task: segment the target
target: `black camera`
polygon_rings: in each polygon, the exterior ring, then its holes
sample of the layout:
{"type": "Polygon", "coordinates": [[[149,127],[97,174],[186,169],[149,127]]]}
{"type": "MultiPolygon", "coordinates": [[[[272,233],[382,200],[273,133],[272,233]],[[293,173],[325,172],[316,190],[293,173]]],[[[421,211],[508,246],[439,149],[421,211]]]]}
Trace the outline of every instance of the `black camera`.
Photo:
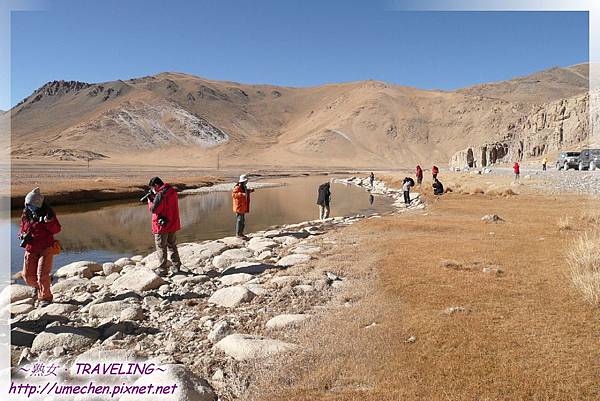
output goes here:
{"type": "Polygon", "coordinates": [[[154,197],[154,193],[150,190],[140,199],[140,202],[145,202],[149,199],[151,201],[152,201],[154,197]]]}
{"type": "Polygon", "coordinates": [[[33,237],[31,233],[27,232],[28,233],[23,233],[19,234],[19,239],[21,240],[19,246],[24,248],[32,239],[33,237]]]}
{"type": "Polygon", "coordinates": [[[157,220],[158,224],[162,227],[166,226],[169,222],[168,218],[164,216],[159,216],[157,220]]]}

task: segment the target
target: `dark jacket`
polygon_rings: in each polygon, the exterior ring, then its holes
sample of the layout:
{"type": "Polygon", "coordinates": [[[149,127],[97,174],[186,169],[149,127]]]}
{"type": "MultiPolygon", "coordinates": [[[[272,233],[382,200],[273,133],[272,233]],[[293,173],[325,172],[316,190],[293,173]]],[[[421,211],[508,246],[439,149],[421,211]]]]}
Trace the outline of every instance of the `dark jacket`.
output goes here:
{"type": "Polygon", "coordinates": [[[318,191],[318,195],[317,204],[323,206],[329,206],[331,194],[330,189],[330,183],[324,183],[319,186],[318,191]]]}
{"type": "Polygon", "coordinates": [[[164,184],[157,192],[152,201],[148,205],[149,209],[152,214],[152,232],[155,234],[172,233],[181,229],[178,202],[178,195],[176,189],[168,184],[164,184]],[[162,217],[165,224],[161,225],[158,220],[162,217]]]}
{"type": "Polygon", "coordinates": [[[24,209],[21,220],[20,229],[21,234],[29,233],[31,239],[26,242],[25,250],[34,253],[41,253],[46,249],[54,245],[55,240],[53,236],[61,231],[61,226],[53,210],[48,205],[44,203],[40,209],[34,215],[29,209],[24,209]],[[40,221],[43,217],[47,217],[48,222],[40,221]]]}
{"type": "Polygon", "coordinates": [[[435,180],[432,186],[434,190],[434,195],[442,195],[444,192],[444,188],[442,183],[438,180],[435,180]]]}

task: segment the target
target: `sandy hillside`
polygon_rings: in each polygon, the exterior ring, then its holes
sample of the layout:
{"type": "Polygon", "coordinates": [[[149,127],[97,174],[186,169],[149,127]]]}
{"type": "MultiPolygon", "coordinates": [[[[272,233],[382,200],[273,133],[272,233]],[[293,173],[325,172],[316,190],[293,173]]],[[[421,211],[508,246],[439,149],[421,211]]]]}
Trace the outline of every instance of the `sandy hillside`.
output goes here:
{"type": "Polygon", "coordinates": [[[155,76],[93,84],[73,81],[56,81],[47,83],[12,109],[12,158],[26,159],[47,158],[57,160],[109,160],[114,163],[149,163],[148,154],[166,164],[179,165],[212,166],[218,157],[223,165],[306,166],[398,167],[429,162],[446,163],[455,152],[473,144],[487,143],[504,140],[514,127],[543,104],[587,94],[587,64],[565,68],[555,68],[509,81],[476,86],[454,92],[428,91],[375,81],[363,81],[306,88],[295,88],[213,81],[182,73],[162,73],[155,76]]]}

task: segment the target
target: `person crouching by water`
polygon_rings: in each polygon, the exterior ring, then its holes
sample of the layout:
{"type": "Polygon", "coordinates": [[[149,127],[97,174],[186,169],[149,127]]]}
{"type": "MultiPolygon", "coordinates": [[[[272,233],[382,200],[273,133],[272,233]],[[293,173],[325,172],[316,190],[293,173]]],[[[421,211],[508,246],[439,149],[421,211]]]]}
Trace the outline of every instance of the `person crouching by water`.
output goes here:
{"type": "Polygon", "coordinates": [[[319,216],[320,220],[323,220],[329,218],[330,212],[330,205],[331,195],[330,186],[330,182],[327,182],[320,185],[318,189],[318,194],[317,205],[319,205],[319,216]]]}
{"type": "Polygon", "coordinates": [[[404,201],[407,208],[410,204],[411,202],[410,195],[410,188],[414,186],[415,184],[414,180],[413,179],[409,177],[404,177],[402,189],[403,187],[404,201]]]}
{"type": "Polygon", "coordinates": [[[27,285],[35,289],[40,306],[46,306],[53,301],[50,276],[52,269],[54,255],[58,253],[58,245],[53,236],[61,231],[61,226],[53,210],[44,200],[39,188],[35,188],[25,196],[25,207],[22,214],[19,237],[21,241],[21,246],[25,248],[23,271],[23,278],[27,285]]]}
{"type": "Polygon", "coordinates": [[[240,238],[247,239],[244,233],[245,223],[245,214],[249,213],[250,201],[250,193],[254,192],[254,190],[247,187],[248,179],[247,174],[245,174],[240,176],[238,183],[234,187],[232,194],[233,204],[233,210],[236,214],[236,236],[240,238]]]}
{"type": "Polygon", "coordinates": [[[149,183],[151,191],[148,197],[148,207],[152,215],[152,231],[154,235],[155,243],[159,261],[158,273],[166,274],[167,266],[167,251],[171,251],[171,256],[172,266],[170,270],[171,275],[177,274],[181,267],[181,263],[176,241],[176,232],[181,229],[178,201],[178,194],[175,188],[168,184],[166,184],[158,177],[153,177],[149,183]]]}
{"type": "Polygon", "coordinates": [[[433,183],[432,188],[433,186],[434,195],[443,195],[444,193],[444,188],[442,183],[436,178],[433,183]]]}

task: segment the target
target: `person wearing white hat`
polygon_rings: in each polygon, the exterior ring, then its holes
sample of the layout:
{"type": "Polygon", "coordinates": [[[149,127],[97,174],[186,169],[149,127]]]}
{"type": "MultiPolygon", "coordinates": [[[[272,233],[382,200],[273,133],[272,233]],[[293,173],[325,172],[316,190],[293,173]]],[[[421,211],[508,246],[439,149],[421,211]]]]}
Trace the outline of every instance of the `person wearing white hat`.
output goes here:
{"type": "Polygon", "coordinates": [[[23,278],[27,285],[35,289],[40,306],[45,306],[53,301],[53,295],[51,289],[51,273],[53,262],[53,256],[58,253],[59,246],[53,236],[61,231],[61,226],[55,213],[46,202],[39,188],[35,188],[25,196],[25,207],[22,214],[19,234],[20,246],[25,248],[23,270],[23,278]]]}
{"type": "Polygon", "coordinates": [[[236,214],[236,236],[244,239],[248,238],[244,235],[245,221],[245,214],[249,213],[250,201],[250,193],[254,191],[254,190],[247,187],[248,178],[247,174],[244,174],[239,177],[238,183],[234,187],[232,194],[233,206],[233,210],[236,214]]]}

